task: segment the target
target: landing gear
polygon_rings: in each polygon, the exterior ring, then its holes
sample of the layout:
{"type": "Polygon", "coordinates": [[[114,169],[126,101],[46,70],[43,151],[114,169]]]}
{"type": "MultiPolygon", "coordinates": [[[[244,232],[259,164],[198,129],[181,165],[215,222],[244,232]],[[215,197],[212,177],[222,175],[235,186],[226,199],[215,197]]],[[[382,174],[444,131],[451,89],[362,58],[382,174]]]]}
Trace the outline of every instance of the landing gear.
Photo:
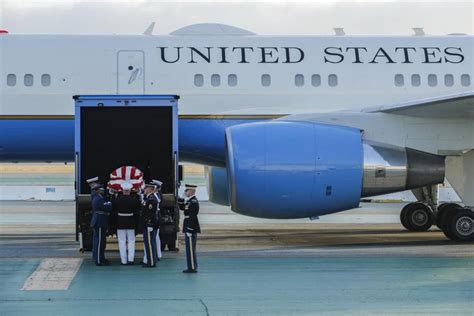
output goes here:
{"type": "Polygon", "coordinates": [[[402,224],[407,230],[412,231],[425,231],[429,230],[434,222],[434,215],[430,207],[425,204],[420,202],[412,203],[405,206],[402,210],[400,215],[400,219],[402,224]]]}
{"type": "Polygon", "coordinates": [[[408,231],[428,231],[434,222],[440,228],[448,239],[456,241],[474,241],[474,213],[471,209],[465,208],[455,203],[445,203],[438,206],[436,214],[428,205],[420,202],[407,204],[402,210],[400,216],[401,223],[408,231]]]}

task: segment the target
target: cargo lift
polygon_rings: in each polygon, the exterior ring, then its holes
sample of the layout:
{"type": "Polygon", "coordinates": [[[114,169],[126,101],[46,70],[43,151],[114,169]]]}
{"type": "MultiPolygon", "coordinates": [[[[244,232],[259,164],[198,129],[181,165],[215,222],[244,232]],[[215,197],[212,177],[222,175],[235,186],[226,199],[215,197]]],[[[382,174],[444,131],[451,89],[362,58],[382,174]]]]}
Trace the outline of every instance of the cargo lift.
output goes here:
{"type": "Polygon", "coordinates": [[[75,181],[76,203],[76,240],[80,242],[81,251],[92,249],[92,230],[90,226],[91,212],[90,188],[86,180],[92,177],[98,176],[101,183],[105,185],[109,180],[109,176],[112,171],[122,166],[129,165],[139,168],[144,174],[145,180],[157,179],[163,182],[162,190],[163,198],[161,209],[176,207],[178,190],[182,172],[179,165],[178,148],[178,103],[179,97],[175,95],[79,95],[73,97],[75,104],[75,181]]]}

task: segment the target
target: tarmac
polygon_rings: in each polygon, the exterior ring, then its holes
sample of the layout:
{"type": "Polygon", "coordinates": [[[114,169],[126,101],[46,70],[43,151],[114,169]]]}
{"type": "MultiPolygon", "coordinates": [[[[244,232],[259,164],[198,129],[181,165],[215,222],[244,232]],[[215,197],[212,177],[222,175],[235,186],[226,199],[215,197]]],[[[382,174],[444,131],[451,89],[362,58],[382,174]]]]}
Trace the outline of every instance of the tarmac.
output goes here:
{"type": "MultiPolygon", "coordinates": [[[[319,220],[311,221],[307,219],[285,221],[256,219],[235,214],[225,207],[202,201],[200,217],[203,232],[198,241],[199,274],[190,275],[182,274],[185,264],[184,254],[165,252],[156,269],[144,269],[139,266],[119,266],[116,239],[109,239],[107,255],[113,262],[110,267],[96,267],[90,258],[90,253],[80,253],[74,238],[74,202],[2,201],[0,209],[0,307],[1,315],[229,315],[392,315],[407,314],[474,315],[474,244],[450,242],[436,227],[425,233],[406,232],[397,221],[402,203],[364,203],[361,208],[323,217],[319,220]]],[[[143,252],[138,251],[136,258],[137,263],[143,252]]]]}

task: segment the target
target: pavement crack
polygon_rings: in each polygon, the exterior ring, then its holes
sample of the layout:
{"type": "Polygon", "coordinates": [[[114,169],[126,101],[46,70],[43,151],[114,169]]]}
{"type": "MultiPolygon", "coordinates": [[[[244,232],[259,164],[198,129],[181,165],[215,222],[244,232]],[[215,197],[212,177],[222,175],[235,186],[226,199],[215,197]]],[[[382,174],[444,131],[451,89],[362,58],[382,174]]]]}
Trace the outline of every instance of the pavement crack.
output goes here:
{"type": "Polygon", "coordinates": [[[205,310],[206,316],[210,316],[209,310],[207,306],[203,300],[201,299],[199,299],[199,301],[203,306],[205,310]]]}

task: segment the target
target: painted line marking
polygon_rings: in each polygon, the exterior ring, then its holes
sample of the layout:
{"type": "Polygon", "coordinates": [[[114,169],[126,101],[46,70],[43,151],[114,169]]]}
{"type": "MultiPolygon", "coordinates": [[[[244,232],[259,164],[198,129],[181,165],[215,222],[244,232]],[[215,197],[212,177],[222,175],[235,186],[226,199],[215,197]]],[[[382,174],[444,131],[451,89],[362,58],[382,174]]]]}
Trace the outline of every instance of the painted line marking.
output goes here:
{"type": "Polygon", "coordinates": [[[37,268],[26,280],[21,290],[29,291],[40,290],[67,290],[78,271],[83,261],[83,258],[49,258],[47,259],[43,259],[37,268]]]}

